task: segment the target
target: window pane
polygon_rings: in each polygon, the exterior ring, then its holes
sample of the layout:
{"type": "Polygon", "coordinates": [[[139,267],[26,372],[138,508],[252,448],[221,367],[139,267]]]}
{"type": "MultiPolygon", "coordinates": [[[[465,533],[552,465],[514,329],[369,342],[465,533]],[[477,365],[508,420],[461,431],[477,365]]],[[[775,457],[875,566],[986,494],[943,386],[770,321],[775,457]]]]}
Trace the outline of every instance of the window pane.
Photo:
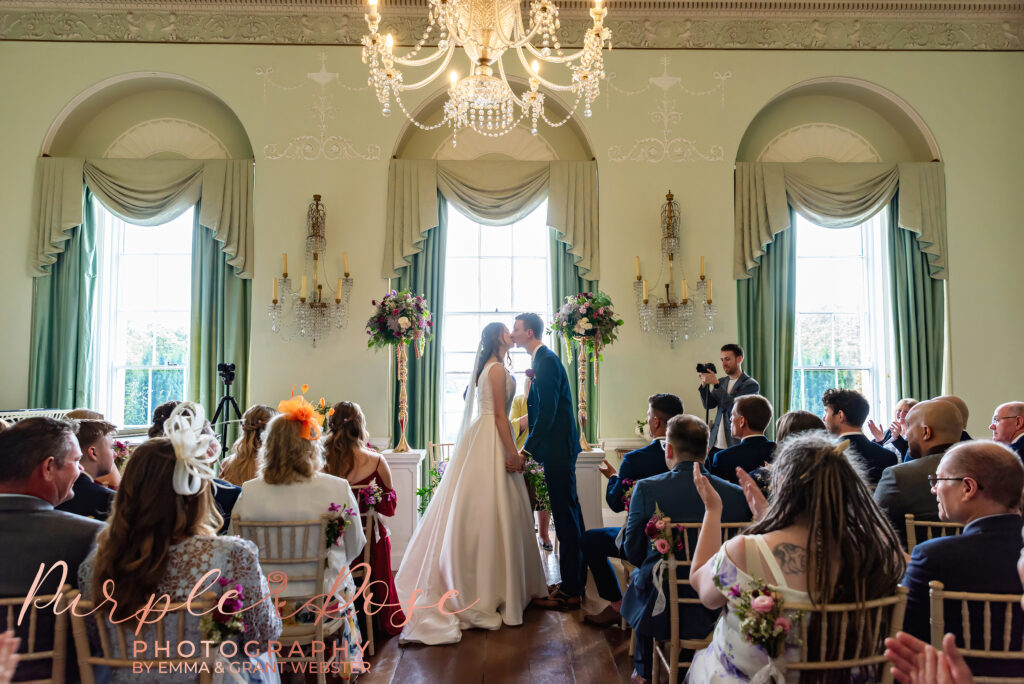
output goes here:
{"type": "Polygon", "coordinates": [[[836,365],[866,365],[867,360],[865,351],[868,345],[863,328],[863,317],[858,314],[836,314],[834,318],[835,331],[836,365]]]}
{"type": "MultiPolygon", "coordinates": [[[[152,390],[151,409],[167,401],[174,400],[181,401],[184,397],[184,370],[179,369],[167,370],[152,370],[152,390]]],[[[215,407],[209,407],[211,417],[215,407]]]]}
{"type": "Polygon", "coordinates": [[[839,389],[852,389],[865,394],[865,377],[866,371],[862,370],[838,370],[839,389]]]}
{"type": "Polygon", "coordinates": [[[798,278],[796,298],[797,310],[807,312],[843,311],[854,312],[862,309],[864,282],[861,259],[815,259],[798,259],[798,278]]]}
{"type": "Polygon", "coordinates": [[[153,363],[153,324],[144,320],[126,320],[126,334],[124,338],[125,346],[125,365],[132,366],[149,365],[153,363]]]}
{"type": "Polygon", "coordinates": [[[550,234],[550,229],[546,224],[546,207],[542,214],[543,220],[532,220],[528,219],[516,224],[513,233],[513,254],[518,257],[534,256],[546,259],[549,248],[550,234]]]}
{"type": "Polygon", "coordinates": [[[799,216],[798,223],[797,257],[836,256],[862,256],[862,235],[860,226],[844,229],[833,229],[820,227],[799,216]]]}
{"type": "Polygon", "coordinates": [[[802,366],[818,366],[829,365],[833,364],[831,314],[799,314],[797,322],[799,329],[799,351],[798,364],[802,366]]]}
{"type": "Polygon", "coordinates": [[[793,410],[806,410],[803,401],[803,396],[801,382],[801,377],[802,371],[794,369],[792,378],[791,397],[790,404],[793,410]]]}
{"type": "Polygon", "coordinates": [[[446,241],[446,253],[450,263],[450,257],[473,256],[478,256],[479,227],[462,215],[449,204],[448,215],[449,220],[446,241]]]}
{"type": "Polygon", "coordinates": [[[480,297],[482,311],[507,311],[511,309],[512,301],[512,258],[481,260],[480,297]]]}
{"type": "Polygon", "coordinates": [[[154,304],[157,300],[157,282],[156,278],[158,258],[154,256],[132,256],[126,255],[121,258],[119,286],[119,299],[120,309],[126,311],[141,311],[154,308],[154,304]]]}
{"type": "Polygon", "coordinates": [[[455,373],[463,373],[467,375],[472,372],[476,358],[476,352],[467,352],[465,353],[447,353],[445,359],[445,368],[446,376],[455,373]]]}
{"type": "Polygon", "coordinates": [[[522,258],[516,260],[514,265],[513,304],[512,308],[518,311],[530,311],[537,312],[546,310],[548,306],[548,294],[547,290],[548,278],[548,264],[546,259],[536,258],[522,258]]]}
{"type": "Polygon", "coordinates": [[[478,311],[480,306],[479,297],[479,260],[467,258],[449,258],[446,262],[445,285],[445,308],[450,311],[478,311]]]}
{"type": "MultiPolygon", "coordinates": [[[[521,374],[525,372],[525,370],[532,367],[532,358],[528,353],[523,350],[514,349],[509,353],[512,361],[511,366],[512,373],[521,374]]],[[[523,386],[520,382],[519,387],[523,386]]]]}
{"type": "Polygon", "coordinates": [[[481,226],[480,231],[480,254],[482,257],[491,256],[507,256],[512,254],[512,226],[481,226]]]}
{"type": "Polygon", "coordinates": [[[446,352],[461,351],[475,353],[479,344],[481,327],[479,315],[471,314],[450,314],[445,317],[444,334],[444,348],[446,352]]]}
{"type": "MultiPolygon", "coordinates": [[[[155,329],[156,341],[156,350],[155,365],[179,365],[183,366],[187,363],[188,347],[188,325],[160,325],[155,329]]],[[[154,383],[154,393],[156,391],[154,383]]]]}
{"type": "Polygon", "coordinates": [[[191,255],[162,255],[159,260],[159,273],[157,277],[157,300],[152,304],[153,308],[165,310],[186,310],[190,309],[191,291],[191,255]]]}
{"type": "Polygon", "coordinates": [[[149,423],[150,414],[149,389],[149,370],[126,370],[125,375],[124,396],[124,419],[125,425],[145,425],[149,423]]]}
{"type": "Polygon", "coordinates": [[[804,372],[805,384],[805,409],[816,414],[820,417],[824,417],[824,408],[821,402],[821,398],[826,390],[835,386],[835,373],[831,370],[809,370],[804,372]]]}

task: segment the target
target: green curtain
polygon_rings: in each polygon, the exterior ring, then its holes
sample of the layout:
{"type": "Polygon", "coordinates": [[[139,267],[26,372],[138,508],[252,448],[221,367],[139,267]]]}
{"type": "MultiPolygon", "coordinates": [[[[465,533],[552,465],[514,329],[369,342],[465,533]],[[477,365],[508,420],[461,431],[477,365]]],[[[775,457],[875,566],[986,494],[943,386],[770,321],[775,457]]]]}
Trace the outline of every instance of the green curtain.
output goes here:
{"type": "MultiPolygon", "coordinates": [[[[599,284],[597,280],[591,281],[579,277],[574,255],[569,252],[569,246],[558,239],[559,233],[552,227],[550,233],[550,255],[553,311],[557,312],[564,303],[566,297],[580,293],[597,291],[599,284]]],[[[599,414],[598,395],[592,364],[588,364],[586,389],[587,403],[587,425],[584,438],[592,445],[596,444],[599,433],[598,418],[599,414]]],[[[576,344],[572,344],[572,354],[567,355],[564,340],[555,335],[554,348],[566,369],[571,385],[573,405],[577,407],[578,397],[578,380],[577,367],[579,351],[576,344]]]]}
{"type": "Polygon", "coordinates": [[[888,240],[895,352],[896,393],[898,398],[910,397],[922,400],[942,394],[942,377],[944,338],[944,281],[930,277],[928,256],[922,252],[916,233],[899,227],[899,193],[890,204],[888,240]]]}
{"type": "MultiPolygon", "coordinates": [[[[246,409],[248,397],[251,308],[251,280],[238,277],[212,230],[200,224],[201,209],[197,204],[194,214],[192,252],[189,380],[186,395],[189,399],[202,404],[211,420],[225,388],[217,370],[218,363],[235,363],[235,378],[230,390],[243,413],[246,409]]],[[[228,444],[222,445],[225,452],[237,435],[237,423],[231,423],[227,434],[228,444]]],[[[235,415],[226,408],[221,416],[236,419],[235,415]]]]}
{"type": "Polygon", "coordinates": [[[95,309],[98,278],[98,258],[96,240],[96,220],[90,191],[86,188],[83,194],[83,223],[72,230],[70,238],[64,244],[64,249],[49,268],[49,275],[34,277],[31,328],[28,406],[34,408],[67,409],[78,407],[94,408],[96,350],[95,345],[95,309]]]}
{"type": "MultiPolygon", "coordinates": [[[[793,378],[793,366],[795,346],[796,262],[795,215],[790,207],[791,228],[777,233],[749,278],[737,281],[737,295],[739,342],[745,351],[744,371],[759,382],[761,394],[771,402],[776,418],[789,410],[793,378]]],[[[774,433],[773,423],[767,432],[771,437],[774,433]]]]}
{"type": "MultiPolygon", "coordinates": [[[[438,191],[438,226],[426,233],[426,238],[420,245],[421,251],[409,257],[409,265],[399,270],[399,277],[391,282],[397,291],[407,290],[424,296],[432,315],[434,339],[426,344],[423,356],[417,360],[413,348],[409,349],[409,370],[407,386],[409,418],[406,429],[407,440],[412,448],[426,449],[429,443],[440,442],[440,417],[441,409],[439,391],[441,380],[445,271],[447,236],[447,203],[438,191]]],[[[393,427],[394,443],[397,443],[400,430],[398,419],[398,405],[399,389],[397,375],[397,365],[392,362],[393,409],[393,427]]],[[[425,478],[429,464],[425,458],[422,470],[425,478]]]]}

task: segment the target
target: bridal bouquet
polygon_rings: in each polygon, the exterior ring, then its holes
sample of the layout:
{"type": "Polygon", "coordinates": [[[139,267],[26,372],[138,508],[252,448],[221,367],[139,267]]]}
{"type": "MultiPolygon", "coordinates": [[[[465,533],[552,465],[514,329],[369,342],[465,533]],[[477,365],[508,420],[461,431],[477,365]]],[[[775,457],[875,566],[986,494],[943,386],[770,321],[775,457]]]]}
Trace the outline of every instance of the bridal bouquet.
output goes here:
{"type": "Polygon", "coordinates": [[[329,548],[336,545],[340,545],[342,536],[346,528],[360,515],[350,507],[345,507],[343,510],[341,505],[332,502],[329,506],[328,511],[329,519],[326,532],[327,536],[326,546],[329,548]]]}
{"type": "Polygon", "coordinates": [[[602,292],[586,292],[566,297],[565,302],[554,317],[551,330],[563,336],[566,345],[567,353],[571,354],[570,338],[581,338],[588,356],[600,358],[600,348],[611,344],[617,337],[617,328],[625,323],[615,314],[610,298],[602,292]]]}
{"type": "Polygon", "coordinates": [[[793,621],[784,615],[783,599],[780,592],[768,585],[758,580],[756,585],[741,589],[738,585],[724,586],[716,575],[715,580],[716,585],[731,598],[730,609],[739,620],[741,633],[746,641],[762,649],[769,658],[769,662],[751,678],[751,682],[763,683],[785,681],[785,662],[784,653],[787,638],[793,628],[793,621]]]}
{"type": "Polygon", "coordinates": [[[223,606],[226,612],[221,612],[220,607],[216,608],[210,613],[201,617],[200,627],[203,638],[216,644],[222,643],[246,631],[240,613],[243,607],[243,591],[241,585],[223,576],[216,580],[221,587],[230,589],[236,592],[237,596],[224,601],[223,606]]]}
{"type": "Polygon", "coordinates": [[[414,295],[408,290],[399,291],[392,290],[379,301],[373,299],[371,303],[375,310],[367,322],[368,348],[380,348],[414,342],[417,358],[422,354],[424,344],[432,337],[433,319],[422,295],[414,295]]]}
{"type": "Polygon", "coordinates": [[[527,458],[525,462],[525,468],[524,475],[527,481],[532,487],[535,493],[538,505],[544,510],[550,511],[550,499],[543,465],[531,458],[527,458]]]}
{"type": "Polygon", "coordinates": [[[420,502],[418,510],[421,515],[425,513],[428,506],[436,489],[440,483],[448,463],[448,460],[441,460],[429,471],[427,485],[416,490],[416,495],[420,498],[420,502]]]}

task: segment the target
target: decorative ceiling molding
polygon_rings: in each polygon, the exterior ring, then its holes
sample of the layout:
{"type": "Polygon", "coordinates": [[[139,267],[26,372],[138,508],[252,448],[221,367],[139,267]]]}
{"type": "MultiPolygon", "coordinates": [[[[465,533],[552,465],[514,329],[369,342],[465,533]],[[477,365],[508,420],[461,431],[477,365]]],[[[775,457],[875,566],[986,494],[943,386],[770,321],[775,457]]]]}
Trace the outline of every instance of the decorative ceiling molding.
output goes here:
{"type": "Polygon", "coordinates": [[[812,123],[798,126],[782,132],[765,146],[758,158],[758,162],[801,162],[814,158],[827,159],[834,162],[848,163],[859,162],[878,162],[883,161],[874,146],[861,135],[847,128],[829,123],[812,123]]]}
{"type": "MultiPolygon", "coordinates": [[[[868,50],[1024,50],[1024,0],[993,2],[839,1],[733,0],[616,0],[605,23],[613,30],[613,47],[631,49],[845,49],[868,50]]],[[[357,0],[262,0],[250,3],[201,0],[150,0],[142,2],[113,2],[106,0],[0,0],[0,40],[255,44],[358,45],[365,30],[365,3],[357,0]]],[[[397,44],[410,45],[420,38],[425,27],[426,0],[395,0],[389,2],[385,29],[395,34],[397,44]]],[[[564,35],[576,44],[590,20],[586,13],[592,3],[584,0],[561,1],[564,35]]]]}
{"type": "Polygon", "coordinates": [[[120,158],[143,159],[163,153],[173,153],[189,159],[230,159],[231,155],[220,139],[214,134],[204,127],[186,120],[174,118],[160,118],[141,122],[121,134],[108,148],[103,156],[107,158],[120,158]]]}
{"type": "Polygon", "coordinates": [[[453,136],[448,136],[435,152],[434,158],[438,160],[475,160],[491,155],[502,155],[521,161],[551,161],[557,158],[550,146],[540,135],[532,135],[523,125],[511,129],[509,133],[499,138],[484,136],[471,129],[460,132],[457,146],[453,146],[452,141],[453,136]]]}

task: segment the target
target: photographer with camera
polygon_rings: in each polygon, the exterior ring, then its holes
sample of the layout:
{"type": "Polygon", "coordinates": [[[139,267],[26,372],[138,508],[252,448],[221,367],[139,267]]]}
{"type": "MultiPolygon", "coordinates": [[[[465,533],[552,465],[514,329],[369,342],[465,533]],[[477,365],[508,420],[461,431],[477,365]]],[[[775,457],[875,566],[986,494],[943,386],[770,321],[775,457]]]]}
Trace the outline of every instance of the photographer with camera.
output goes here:
{"type": "Polygon", "coordinates": [[[739,441],[731,434],[730,423],[732,406],[735,398],[744,395],[759,394],[759,383],[744,373],[741,367],[744,352],[739,344],[730,343],[721,347],[720,359],[725,375],[716,379],[717,369],[713,363],[697,364],[696,368],[701,385],[699,391],[702,403],[705,409],[718,408],[717,413],[711,429],[709,454],[734,445],[739,441]]]}

